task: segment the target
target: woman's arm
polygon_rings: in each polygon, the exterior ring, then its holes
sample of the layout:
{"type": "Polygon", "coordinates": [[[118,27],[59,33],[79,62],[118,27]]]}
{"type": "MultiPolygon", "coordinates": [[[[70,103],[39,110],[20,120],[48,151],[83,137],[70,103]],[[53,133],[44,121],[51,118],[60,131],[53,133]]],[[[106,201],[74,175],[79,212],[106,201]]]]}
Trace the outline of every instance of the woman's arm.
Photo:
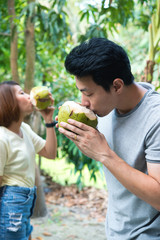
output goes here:
{"type": "MultiPolygon", "coordinates": [[[[57,140],[55,131],[54,127],[46,127],[46,143],[44,147],[38,154],[49,159],[54,159],[56,158],[57,150],[57,140]]],[[[46,124],[47,123],[52,123],[53,121],[53,119],[54,107],[48,107],[48,108],[40,112],[46,124]]],[[[52,105],[54,101],[50,93],[50,97],[52,102],[52,105]]]]}
{"type": "Polygon", "coordinates": [[[44,147],[38,154],[49,159],[54,159],[56,158],[57,150],[57,142],[56,135],[54,127],[50,128],[46,128],[46,143],[44,147]]]}

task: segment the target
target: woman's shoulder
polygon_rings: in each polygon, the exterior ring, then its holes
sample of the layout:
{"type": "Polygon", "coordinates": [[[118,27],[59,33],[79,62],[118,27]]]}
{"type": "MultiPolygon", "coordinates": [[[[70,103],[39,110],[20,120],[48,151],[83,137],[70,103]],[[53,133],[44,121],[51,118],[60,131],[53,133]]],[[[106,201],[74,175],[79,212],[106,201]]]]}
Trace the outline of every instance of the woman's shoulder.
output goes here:
{"type": "Polygon", "coordinates": [[[32,137],[35,137],[35,134],[37,137],[37,135],[31,127],[30,125],[24,122],[22,122],[21,127],[23,134],[25,131],[26,134],[32,137]]]}
{"type": "Polygon", "coordinates": [[[27,135],[32,136],[34,133],[29,124],[28,124],[24,122],[22,122],[21,127],[22,133],[26,135],[27,133],[27,135]]]}
{"type": "Polygon", "coordinates": [[[0,126],[0,142],[6,142],[6,141],[8,138],[8,133],[7,128],[6,128],[2,126],[0,126]]]}
{"type": "Polygon", "coordinates": [[[7,135],[7,128],[3,126],[0,126],[0,135],[1,137],[7,135]]]}
{"type": "Polygon", "coordinates": [[[30,125],[24,122],[22,122],[21,127],[23,129],[26,131],[32,131],[31,127],[29,126],[30,125]]]}

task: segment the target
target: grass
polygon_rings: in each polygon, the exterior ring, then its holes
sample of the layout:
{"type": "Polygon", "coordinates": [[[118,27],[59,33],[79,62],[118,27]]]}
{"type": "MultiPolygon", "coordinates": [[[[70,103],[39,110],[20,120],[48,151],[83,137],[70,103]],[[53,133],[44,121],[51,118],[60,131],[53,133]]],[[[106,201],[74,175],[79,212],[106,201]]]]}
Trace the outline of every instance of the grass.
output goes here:
{"type": "MultiPolygon", "coordinates": [[[[41,169],[43,169],[46,173],[52,177],[52,180],[62,185],[67,185],[76,184],[77,179],[79,175],[77,172],[75,175],[74,170],[74,166],[73,164],[69,164],[63,159],[50,160],[43,158],[42,157],[41,164],[41,169]]],[[[87,167],[85,167],[82,173],[82,184],[85,186],[93,186],[97,188],[106,188],[106,184],[104,174],[99,172],[96,173],[96,182],[92,179],[91,181],[90,179],[90,175],[89,171],[87,167]]],[[[38,158],[36,159],[37,163],[38,163],[38,158]]]]}

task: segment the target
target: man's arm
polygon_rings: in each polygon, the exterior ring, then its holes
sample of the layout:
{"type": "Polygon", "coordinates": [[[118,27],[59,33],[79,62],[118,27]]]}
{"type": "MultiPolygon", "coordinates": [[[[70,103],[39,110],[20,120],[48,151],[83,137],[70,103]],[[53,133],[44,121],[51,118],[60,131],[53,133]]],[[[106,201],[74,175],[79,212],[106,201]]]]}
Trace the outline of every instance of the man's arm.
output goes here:
{"type": "Polygon", "coordinates": [[[101,162],[105,166],[106,166],[111,173],[116,177],[119,182],[131,192],[143,200],[151,205],[159,211],[160,211],[160,164],[150,163],[147,164],[148,170],[148,175],[134,168],[129,165],[114,152],[110,148],[103,134],[102,134],[97,130],[87,126],[87,125],[81,123],[74,120],[68,120],[70,124],[64,123],[60,124],[65,128],[59,128],[59,131],[74,142],[81,151],[86,155],[91,158],[101,162]],[[66,129],[71,130],[67,131],[66,129]],[[74,135],[77,134],[77,137],[74,135]]]}
{"type": "Polygon", "coordinates": [[[159,211],[160,211],[160,164],[153,164],[149,163],[147,164],[148,170],[148,175],[136,169],[135,169],[129,165],[120,158],[113,152],[112,153],[109,157],[104,158],[102,162],[108,169],[117,179],[119,182],[131,192],[152,206],[159,211]]]}

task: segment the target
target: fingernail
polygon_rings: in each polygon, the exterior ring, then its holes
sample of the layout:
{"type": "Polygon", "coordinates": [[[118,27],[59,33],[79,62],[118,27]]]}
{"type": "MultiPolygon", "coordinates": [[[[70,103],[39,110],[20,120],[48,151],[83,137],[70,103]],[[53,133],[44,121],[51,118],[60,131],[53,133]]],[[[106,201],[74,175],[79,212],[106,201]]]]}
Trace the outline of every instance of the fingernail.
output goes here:
{"type": "Polygon", "coordinates": [[[63,128],[60,127],[58,130],[60,130],[58,131],[62,133],[63,132],[63,128]]]}
{"type": "Polygon", "coordinates": [[[68,123],[73,123],[73,120],[72,119],[68,119],[68,123]]]}
{"type": "Polygon", "coordinates": [[[60,126],[64,126],[64,122],[60,122],[60,126]]]}

